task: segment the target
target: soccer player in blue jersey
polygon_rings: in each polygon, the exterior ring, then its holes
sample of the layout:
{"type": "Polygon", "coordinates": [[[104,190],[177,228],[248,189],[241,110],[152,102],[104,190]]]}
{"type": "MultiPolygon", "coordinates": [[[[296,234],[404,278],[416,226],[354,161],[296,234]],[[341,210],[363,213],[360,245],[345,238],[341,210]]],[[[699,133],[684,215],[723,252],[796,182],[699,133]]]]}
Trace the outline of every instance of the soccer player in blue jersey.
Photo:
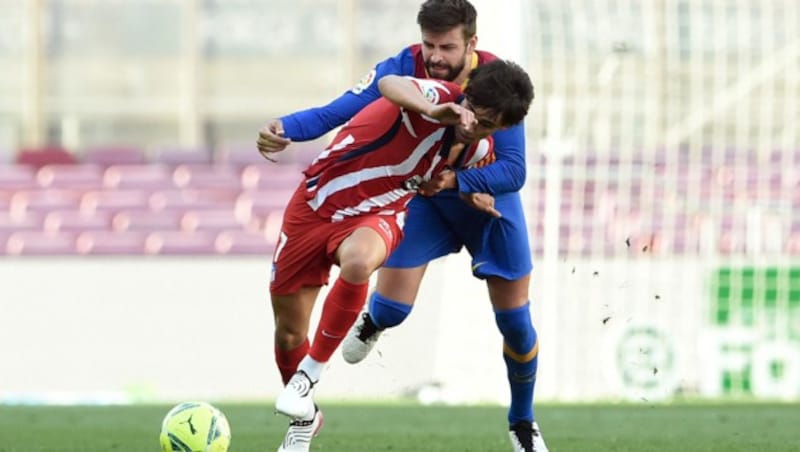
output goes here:
{"type": "MultiPolygon", "coordinates": [[[[503,352],[511,395],[508,417],[510,438],[515,452],[548,451],[534,417],[533,397],[538,361],[538,339],[531,320],[528,292],[532,264],[523,209],[519,193],[526,176],[524,128],[521,124],[493,134],[496,160],[487,166],[450,172],[436,180],[444,190],[432,197],[417,196],[409,203],[409,213],[404,229],[405,238],[379,271],[376,290],[369,298],[368,310],[356,323],[343,344],[343,353],[347,362],[356,363],[366,356],[383,330],[399,325],[410,313],[428,262],[466,247],[472,257],[472,274],[486,281],[497,325],[504,339],[503,352]],[[493,194],[500,217],[489,216],[469,205],[482,193],[493,194]]],[[[272,153],[281,151],[292,142],[314,139],[344,123],[379,96],[377,80],[388,74],[444,79],[465,86],[470,69],[497,58],[492,53],[476,50],[476,10],[467,0],[427,0],[420,8],[417,19],[421,29],[422,43],[405,48],[397,55],[381,62],[351,90],[324,106],[301,111],[270,121],[259,132],[258,147],[264,158],[272,159],[272,153]]],[[[309,349],[306,342],[286,351],[276,346],[276,359],[281,368],[293,371],[309,349]]],[[[296,434],[302,434],[303,425],[298,425],[296,434]]]]}

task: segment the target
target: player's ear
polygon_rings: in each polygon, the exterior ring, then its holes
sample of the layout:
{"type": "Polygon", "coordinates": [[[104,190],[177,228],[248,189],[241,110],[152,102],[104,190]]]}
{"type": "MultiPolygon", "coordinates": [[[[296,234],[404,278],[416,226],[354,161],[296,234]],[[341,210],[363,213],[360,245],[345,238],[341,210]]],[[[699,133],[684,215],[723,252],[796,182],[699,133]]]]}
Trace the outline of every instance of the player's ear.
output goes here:
{"type": "Polygon", "coordinates": [[[476,34],[470,38],[467,42],[467,52],[471,52],[476,50],[478,38],[476,34]]]}

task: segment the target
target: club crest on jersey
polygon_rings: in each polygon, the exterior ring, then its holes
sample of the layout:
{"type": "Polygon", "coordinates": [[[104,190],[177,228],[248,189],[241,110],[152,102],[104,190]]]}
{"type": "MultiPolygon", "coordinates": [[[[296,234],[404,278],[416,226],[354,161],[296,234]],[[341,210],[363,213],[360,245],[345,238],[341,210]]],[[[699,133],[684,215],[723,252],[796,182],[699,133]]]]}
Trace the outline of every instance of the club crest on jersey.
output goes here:
{"type": "Polygon", "coordinates": [[[409,191],[417,191],[422,183],[423,179],[421,175],[416,175],[406,179],[403,183],[403,188],[409,191]]]}
{"type": "Polygon", "coordinates": [[[356,95],[360,94],[372,84],[376,77],[376,71],[377,70],[373,69],[363,77],[356,85],[351,91],[356,95]]]}

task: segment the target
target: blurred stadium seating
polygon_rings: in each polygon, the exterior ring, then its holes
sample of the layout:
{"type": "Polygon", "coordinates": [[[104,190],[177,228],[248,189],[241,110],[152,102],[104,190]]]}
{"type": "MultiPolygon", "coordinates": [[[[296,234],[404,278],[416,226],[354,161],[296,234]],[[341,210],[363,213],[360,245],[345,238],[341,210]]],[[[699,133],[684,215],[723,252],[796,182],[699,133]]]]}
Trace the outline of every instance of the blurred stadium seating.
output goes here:
{"type": "MultiPolygon", "coordinates": [[[[646,253],[650,256],[765,253],[800,254],[800,177],[800,172],[786,167],[800,161],[800,150],[792,153],[772,152],[765,158],[750,152],[723,153],[718,161],[704,156],[694,159],[677,150],[673,157],[657,153],[628,156],[612,154],[589,154],[557,162],[563,175],[559,194],[560,236],[558,248],[561,255],[602,256],[632,256],[646,253]]],[[[256,249],[269,250],[272,245],[263,236],[266,228],[275,228],[275,222],[301,177],[301,166],[295,164],[209,163],[199,163],[199,159],[171,160],[169,165],[157,157],[152,162],[128,161],[55,164],[40,160],[38,170],[25,164],[0,165],[0,227],[7,242],[13,232],[40,231],[48,241],[34,248],[28,244],[33,236],[16,236],[13,245],[0,247],[10,254],[48,253],[63,254],[67,243],[62,235],[54,239],[51,233],[116,232],[124,231],[182,233],[150,239],[147,253],[252,253],[244,244],[252,244],[256,249]]],[[[546,209],[546,168],[552,163],[543,158],[530,184],[530,212],[536,212],[530,223],[533,252],[543,253],[542,237],[546,209]]],[[[103,246],[91,245],[116,236],[101,234],[84,238],[80,254],[109,253],[103,246]]],[[[136,240],[120,239],[119,251],[136,240]]]]}
{"type": "Polygon", "coordinates": [[[274,250],[283,207],[300,179],[302,166],[291,164],[264,164],[263,158],[254,150],[257,158],[211,162],[208,154],[200,156],[200,150],[190,151],[172,148],[158,153],[149,161],[136,148],[111,147],[101,149],[84,158],[65,158],[63,148],[55,153],[38,154],[31,161],[28,153],[17,163],[0,164],[0,255],[64,255],[267,254],[274,250]]]}
{"type": "MultiPolygon", "coordinates": [[[[510,57],[522,59],[534,76],[538,96],[528,120],[528,180],[525,192],[532,248],[539,261],[542,256],[613,257],[797,255],[800,238],[800,143],[794,122],[800,85],[789,69],[797,57],[797,41],[789,39],[797,6],[786,0],[767,5],[752,1],[725,8],[719,3],[666,1],[662,7],[607,8],[593,21],[579,3],[549,0],[519,4],[527,46],[510,57]],[[745,24],[764,41],[724,35],[715,44],[686,33],[688,25],[710,30],[727,22],[745,24]],[[556,28],[559,16],[570,19],[556,28]]],[[[71,9],[7,7],[17,26],[49,13],[60,26],[49,30],[58,46],[51,48],[54,110],[33,123],[9,123],[14,130],[0,146],[21,145],[0,167],[0,212],[4,212],[3,231],[69,229],[73,233],[94,232],[103,224],[110,231],[224,233],[226,253],[244,252],[237,244],[275,232],[283,205],[300,178],[300,171],[327,139],[294,144],[292,152],[280,155],[280,165],[266,163],[253,146],[255,131],[267,118],[327,101],[400,44],[418,39],[413,24],[405,26],[400,14],[419,5],[416,0],[398,2],[381,1],[357,7],[372,25],[408,35],[350,34],[342,27],[349,19],[335,1],[320,2],[313,12],[287,4],[283,12],[327,24],[326,32],[308,28],[301,41],[283,35],[283,46],[261,40],[258,3],[125,4],[129,25],[153,16],[201,18],[209,23],[238,24],[241,35],[234,39],[220,27],[210,27],[195,47],[177,45],[189,30],[161,28],[151,36],[110,34],[102,47],[89,34],[64,35],[84,15],[112,21],[106,9],[70,1],[71,9]],[[101,62],[107,45],[125,55],[123,74],[140,74],[117,80],[91,64],[78,65],[77,48],[101,62]],[[346,64],[336,64],[342,44],[329,36],[339,33],[351,40],[344,46],[356,49],[346,64]],[[279,74],[263,63],[265,55],[288,70],[279,74]],[[204,73],[206,78],[195,87],[186,70],[204,73]],[[38,124],[38,140],[30,140],[25,129],[38,124]],[[79,102],[81,90],[93,93],[92,102],[79,102]],[[317,67],[329,67],[331,77],[318,77],[317,67]],[[134,51],[125,44],[134,37],[142,44],[134,51]]],[[[10,99],[22,92],[11,78],[0,90],[10,99]]],[[[0,51],[13,64],[20,49],[6,45],[0,51]]],[[[219,247],[197,247],[198,252],[217,253],[219,247]]],[[[98,247],[83,246],[83,255],[98,247]]],[[[22,113],[7,105],[12,116],[22,113]]]]}

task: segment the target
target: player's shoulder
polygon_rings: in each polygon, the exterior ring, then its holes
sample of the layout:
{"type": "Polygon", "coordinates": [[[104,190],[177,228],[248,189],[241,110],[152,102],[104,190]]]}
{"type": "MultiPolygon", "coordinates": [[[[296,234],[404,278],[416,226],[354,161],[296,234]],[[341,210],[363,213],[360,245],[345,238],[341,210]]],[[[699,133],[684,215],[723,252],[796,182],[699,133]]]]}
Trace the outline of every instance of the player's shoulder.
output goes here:
{"type": "Polygon", "coordinates": [[[482,50],[475,50],[478,57],[478,64],[484,64],[499,59],[498,56],[488,51],[482,50]]]}

